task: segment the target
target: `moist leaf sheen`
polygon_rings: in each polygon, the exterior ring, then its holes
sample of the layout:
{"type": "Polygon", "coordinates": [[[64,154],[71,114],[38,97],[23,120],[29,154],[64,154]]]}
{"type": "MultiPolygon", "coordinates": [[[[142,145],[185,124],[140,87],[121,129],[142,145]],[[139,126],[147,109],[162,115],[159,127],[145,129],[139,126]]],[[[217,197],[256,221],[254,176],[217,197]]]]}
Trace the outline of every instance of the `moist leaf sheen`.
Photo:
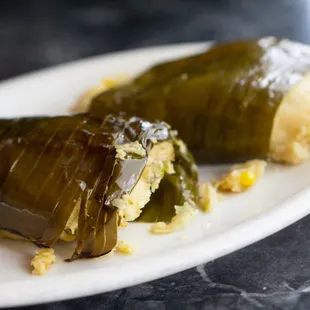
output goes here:
{"type": "Polygon", "coordinates": [[[129,158],[121,161],[115,158],[115,146],[135,141],[139,141],[148,154],[154,140],[163,141],[171,138],[169,127],[165,123],[159,122],[151,123],[136,117],[126,117],[122,115],[109,115],[103,118],[93,118],[86,114],[81,114],[73,116],[29,118],[9,120],[0,120],[0,228],[22,236],[43,247],[50,247],[59,239],[74,208],[78,205],[80,209],[78,221],[77,246],[71,260],[79,258],[94,257],[100,256],[109,252],[115,247],[117,239],[117,213],[111,202],[125,193],[129,193],[137,182],[147,162],[147,158],[129,158]]]}
{"type": "Polygon", "coordinates": [[[197,182],[198,184],[198,172],[197,167],[192,156],[189,152],[181,152],[179,145],[175,143],[174,145],[175,153],[175,160],[174,164],[175,174],[166,174],[161,182],[157,191],[152,195],[149,203],[144,207],[140,216],[135,220],[138,222],[145,222],[149,223],[160,222],[170,222],[172,218],[175,214],[175,210],[174,206],[178,205],[182,205],[186,202],[192,205],[197,205],[198,201],[197,182]]]}
{"type": "Polygon", "coordinates": [[[200,54],[157,65],[144,72],[129,84],[111,89],[100,94],[93,99],[90,106],[90,114],[99,117],[111,113],[122,111],[130,115],[136,115],[150,120],[157,119],[165,121],[178,131],[180,136],[187,144],[197,160],[212,163],[242,161],[255,158],[264,158],[268,156],[270,139],[274,117],[283,97],[292,86],[301,80],[310,67],[310,50],[308,46],[286,40],[282,40],[271,37],[267,37],[259,40],[244,41],[214,45],[210,50],[200,54]]]}

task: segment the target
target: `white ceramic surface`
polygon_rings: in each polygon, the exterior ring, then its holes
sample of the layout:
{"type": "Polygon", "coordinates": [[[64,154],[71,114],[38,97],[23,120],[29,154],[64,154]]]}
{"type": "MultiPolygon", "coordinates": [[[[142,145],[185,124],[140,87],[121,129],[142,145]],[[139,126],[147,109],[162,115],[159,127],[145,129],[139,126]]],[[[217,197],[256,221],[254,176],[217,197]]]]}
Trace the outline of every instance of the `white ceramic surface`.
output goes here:
{"type": "MultiPolygon", "coordinates": [[[[117,254],[98,259],[77,261],[73,263],[64,263],[63,259],[69,257],[73,246],[62,244],[56,245],[57,263],[45,277],[30,276],[29,263],[36,250],[34,246],[21,242],[0,240],[0,307],[34,304],[78,297],[105,292],[159,278],[214,259],[257,241],[285,227],[306,215],[310,212],[310,180],[309,176],[310,162],[297,167],[269,166],[266,174],[257,185],[246,193],[228,196],[209,214],[198,214],[186,229],[170,235],[155,236],[148,233],[148,224],[133,224],[129,227],[120,231],[120,238],[135,244],[137,248],[136,254],[131,256],[117,254]]],[[[83,91],[105,77],[110,77],[120,73],[135,74],[157,61],[194,53],[203,49],[205,44],[187,44],[138,50],[93,58],[15,78],[0,84],[0,116],[4,117],[26,115],[53,114],[66,113],[83,91]]],[[[204,166],[200,168],[201,179],[210,179],[221,172],[226,167],[210,167],[204,166]]]]}

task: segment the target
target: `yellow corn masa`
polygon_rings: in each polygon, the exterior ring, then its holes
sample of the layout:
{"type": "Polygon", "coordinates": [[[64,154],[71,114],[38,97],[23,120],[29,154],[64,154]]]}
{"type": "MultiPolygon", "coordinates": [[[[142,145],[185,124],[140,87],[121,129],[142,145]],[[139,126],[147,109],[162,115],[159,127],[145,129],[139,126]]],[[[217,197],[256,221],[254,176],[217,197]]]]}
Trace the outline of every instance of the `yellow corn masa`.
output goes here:
{"type": "Polygon", "coordinates": [[[260,160],[253,160],[242,164],[236,165],[231,168],[230,172],[223,176],[223,177],[220,181],[216,182],[216,185],[220,191],[227,192],[234,192],[236,193],[241,192],[249,188],[254,185],[257,181],[257,179],[261,177],[264,173],[266,165],[267,165],[266,161],[260,160]]]}

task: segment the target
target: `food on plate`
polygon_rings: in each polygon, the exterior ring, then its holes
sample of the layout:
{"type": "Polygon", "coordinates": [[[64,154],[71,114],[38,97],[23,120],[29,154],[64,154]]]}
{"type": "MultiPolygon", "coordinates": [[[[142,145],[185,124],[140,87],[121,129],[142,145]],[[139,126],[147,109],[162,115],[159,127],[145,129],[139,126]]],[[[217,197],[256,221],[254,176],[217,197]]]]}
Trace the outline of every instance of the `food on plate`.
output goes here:
{"type": "Polygon", "coordinates": [[[33,268],[32,273],[36,275],[44,275],[49,269],[56,261],[56,257],[52,248],[44,248],[39,250],[38,250],[36,254],[30,263],[32,267],[33,268]]]}
{"type": "Polygon", "coordinates": [[[297,164],[309,157],[310,133],[310,94],[308,90],[310,82],[310,46],[286,40],[267,37],[258,40],[242,41],[216,44],[204,53],[156,65],[129,82],[101,93],[92,97],[89,112],[95,116],[103,116],[108,113],[121,111],[151,120],[156,119],[165,121],[178,131],[180,136],[186,143],[199,161],[208,162],[227,162],[242,161],[259,158],[270,158],[276,161],[292,164],[297,164]]]}
{"type": "Polygon", "coordinates": [[[56,261],[53,245],[60,240],[67,242],[76,241],[76,248],[68,261],[84,258],[98,257],[116,251],[126,254],[135,253],[135,246],[118,238],[118,230],[128,226],[132,221],[151,223],[150,232],[156,234],[168,234],[183,228],[197,212],[199,208],[208,213],[221,198],[218,192],[239,193],[251,188],[264,173],[268,159],[291,164],[297,164],[308,158],[310,153],[310,94],[308,87],[310,80],[310,47],[298,43],[269,37],[256,40],[217,44],[204,53],[156,65],[130,81],[126,78],[111,80],[105,79],[101,84],[85,93],[76,109],[89,112],[71,116],[0,119],[0,237],[27,240],[41,247],[31,261],[34,274],[41,275],[47,272],[56,261]],[[198,171],[191,150],[198,160],[211,163],[222,162],[247,161],[234,167],[218,181],[198,183],[198,171]]]}
{"type": "MultiPolygon", "coordinates": [[[[77,240],[77,244],[70,261],[80,258],[98,257],[113,250],[117,243],[117,228],[125,226],[131,221],[137,220],[142,214],[144,222],[154,222],[159,219],[170,222],[178,210],[179,206],[189,206],[195,210],[198,201],[197,168],[190,153],[180,148],[181,143],[177,135],[165,122],[149,122],[136,117],[126,117],[122,115],[109,115],[101,119],[91,118],[86,114],[45,118],[26,118],[10,120],[0,120],[0,155],[1,159],[0,172],[0,229],[29,240],[41,247],[51,248],[58,240],[69,241],[77,240]],[[156,196],[157,190],[169,199],[163,202],[160,195],[156,196]]],[[[42,249],[31,262],[36,274],[44,273],[54,261],[52,251],[42,249]]]]}
{"type": "Polygon", "coordinates": [[[250,188],[256,183],[259,178],[263,176],[267,163],[263,160],[253,160],[245,163],[240,164],[232,166],[229,172],[223,176],[220,180],[215,182],[216,186],[219,191],[226,192],[232,192],[237,193],[242,192],[250,188]]]}
{"type": "Polygon", "coordinates": [[[157,222],[151,226],[150,231],[155,234],[168,234],[182,228],[190,221],[191,217],[197,213],[197,209],[191,204],[187,202],[182,205],[178,205],[174,206],[176,215],[170,220],[172,221],[168,223],[160,221],[161,222],[157,222]]]}
{"type": "Polygon", "coordinates": [[[221,198],[220,194],[218,192],[217,188],[210,182],[201,182],[199,185],[198,191],[199,195],[199,204],[201,208],[204,212],[210,212],[221,198]]]}
{"type": "Polygon", "coordinates": [[[118,75],[112,78],[105,78],[100,81],[97,85],[87,90],[80,98],[78,102],[78,105],[74,106],[71,112],[77,113],[86,111],[88,109],[91,99],[106,90],[109,89],[116,87],[129,81],[129,77],[125,75],[118,75]]]}
{"type": "Polygon", "coordinates": [[[129,255],[134,254],[136,250],[136,247],[132,244],[128,242],[121,240],[117,241],[116,250],[120,252],[121,253],[129,255]]]}
{"type": "MultiPolygon", "coordinates": [[[[152,196],[152,198],[143,209],[141,215],[135,221],[150,223],[155,222],[164,222],[169,223],[175,215],[177,215],[183,210],[188,210],[193,206],[193,214],[196,205],[202,206],[199,203],[198,182],[197,184],[198,176],[198,170],[191,154],[183,142],[180,139],[176,140],[174,145],[175,155],[175,160],[173,163],[173,167],[174,173],[166,173],[156,191],[152,196]]],[[[171,168],[167,168],[171,171],[171,168]]],[[[172,133],[175,134],[174,130],[172,133]]]]}

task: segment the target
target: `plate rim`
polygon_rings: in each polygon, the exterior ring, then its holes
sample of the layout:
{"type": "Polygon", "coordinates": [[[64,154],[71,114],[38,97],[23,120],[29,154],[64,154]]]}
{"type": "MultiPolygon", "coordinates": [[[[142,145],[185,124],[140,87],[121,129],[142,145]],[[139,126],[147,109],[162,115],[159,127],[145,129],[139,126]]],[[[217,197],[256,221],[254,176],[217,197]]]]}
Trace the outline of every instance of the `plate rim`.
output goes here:
{"type": "MultiPolygon", "coordinates": [[[[310,198],[309,186],[302,189],[289,198],[279,203],[269,210],[231,228],[211,237],[204,237],[189,244],[161,252],[154,255],[136,259],[128,262],[125,267],[104,267],[97,269],[84,270],[64,276],[58,275],[36,278],[30,276],[27,280],[18,281],[18,289],[15,282],[7,283],[0,283],[0,308],[19,306],[26,306],[84,297],[116,290],[150,281],[182,271],[231,253],[266,237],[292,224],[310,213],[310,205],[302,202],[310,198]],[[60,290],[53,290],[55,282],[61,279],[62,287],[70,287],[75,282],[74,289],[60,290]],[[181,252],[184,256],[184,246],[190,258],[185,260],[177,260],[181,252]],[[114,276],[112,286],[104,279],[110,276],[114,276]],[[214,251],[209,252],[202,249],[214,246],[214,251]],[[273,218],[281,217],[281,221],[274,222],[273,218]],[[44,288],[39,291],[34,290],[39,286],[44,288]],[[129,268],[133,266],[139,266],[137,273],[137,268],[129,268]],[[117,269],[116,277],[112,274],[117,269]],[[77,280],[83,278],[82,284],[77,280]],[[150,272],[150,262],[153,268],[150,272]],[[140,260],[144,263],[139,264],[140,260]]],[[[57,70],[66,70],[81,64],[105,60],[111,57],[120,57],[136,53],[152,53],[158,50],[193,48],[198,49],[213,43],[211,42],[199,42],[193,43],[171,44],[140,48],[95,56],[39,70],[14,77],[0,82],[0,87],[32,78],[37,75],[52,73],[57,70]]]]}
{"type": "Polygon", "coordinates": [[[159,253],[151,257],[147,256],[127,263],[126,268],[118,266],[117,279],[112,286],[105,284],[104,280],[98,280],[98,275],[101,273],[107,277],[117,268],[109,267],[110,273],[103,267],[99,269],[82,271],[62,277],[62,275],[54,275],[51,277],[43,277],[39,279],[33,279],[30,275],[29,279],[22,281],[23,289],[20,285],[17,291],[14,283],[10,283],[4,286],[0,283],[1,301],[0,308],[35,305],[72,299],[85,297],[120,289],[147,282],[177,273],[210,261],[228,254],[254,243],[292,224],[310,213],[310,207],[300,202],[310,199],[310,192],[305,186],[304,188],[271,209],[232,228],[222,232],[211,238],[202,238],[192,243],[186,245],[187,249],[186,251],[191,257],[191,259],[183,260],[176,260],[182,252],[184,256],[184,248],[182,247],[159,253]],[[52,285],[54,281],[61,280],[63,286],[69,287],[73,283],[78,284],[74,290],[64,291],[54,290],[52,285]],[[44,291],[33,293],[33,283],[40,280],[40,287],[45,286],[44,291]],[[140,262],[138,261],[143,261],[139,268],[139,273],[143,275],[137,277],[135,269],[130,267],[140,262]],[[213,252],[201,252],[204,247],[209,247],[216,244],[213,252]],[[124,273],[125,277],[120,278],[120,268],[124,273]],[[275,222],[272,220],[281,216],[281,221],[275,222]],[[149,272],[150,263],[154,267],[151,272],[149,272]],[[164,261],[165,263],[165,269],[160,267],[164,261]],[[23,297],[22,299],[16,300],[15,296],[23,297]],[[80,278],[83,277],[83,283],[79,283],[80,278]],[[300,203],[298,209],[293,207],[300,203]],[[253,234],[253,230],[260,233],[253,234]],[[271,222],[272,225],[263,225],[271,222]],[[52,292],[52,297],[47,296],[52,292]],[[87,275],[86,279],[82,276],[87,275]],[[44,299],[41,298],[44,293],[44,299]],[[269,227],[264,229],[261,227],[269,227]]]}
{"type": "Polygon", "coordinates": [[[171,43],[159,45],[140,47],[114,51],[109,52],[88,57],[79,58],[75,60],[62,63],[28,71],[24,73],[20,74],[1,80],[0,81],[0,86],[11,83],[19,82],[25,79],[31,78],[40,74],[44,74],[44,75],[52,73],[57,70],[66,70],[84,63],[88,64],[99,61],[105,60],[108,58],[115,58],[125,56],[136,53],[145,53],[154,52],[157,50],[161,51],[165,49],[182,49],[186,48],[193,49],[197,49],[205,47],[207,48],[216,42],[211,40],[209,41],[201,41],[177,43],[171,43]]]}

